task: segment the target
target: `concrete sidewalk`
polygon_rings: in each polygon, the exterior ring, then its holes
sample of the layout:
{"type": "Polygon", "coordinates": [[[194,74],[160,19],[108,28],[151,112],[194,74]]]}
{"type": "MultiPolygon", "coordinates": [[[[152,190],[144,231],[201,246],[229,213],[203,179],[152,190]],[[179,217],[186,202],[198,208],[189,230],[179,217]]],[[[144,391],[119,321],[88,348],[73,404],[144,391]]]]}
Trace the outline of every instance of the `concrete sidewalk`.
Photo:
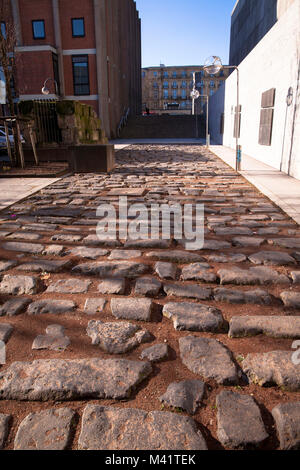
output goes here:
{"type": "Polygon", "coordinates": [[[49,185],[61,179],[62,178],[0,178],[0,211],[31,195],[49,185]]]}
{"type": "MultiPolygon", "coordinates": [[[[240,174],[248,180],[252,184],[299,224],[300,224],[300,180],[291,177],[286,174],[247,155],[242,154],[242,167],[240,174]]],[[[221,145],[211,145],[210,150],[217,156],[230,166],[235,169],[235,150],[221,145]]]]}

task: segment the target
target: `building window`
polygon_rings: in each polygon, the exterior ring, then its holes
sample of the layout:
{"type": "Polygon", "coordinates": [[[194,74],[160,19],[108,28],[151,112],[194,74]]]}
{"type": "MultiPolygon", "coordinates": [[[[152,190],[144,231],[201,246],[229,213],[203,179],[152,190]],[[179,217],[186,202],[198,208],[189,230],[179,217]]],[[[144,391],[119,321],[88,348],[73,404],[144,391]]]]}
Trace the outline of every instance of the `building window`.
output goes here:
{"type": "Polygon", "coordinates": [[[168,90],[164,90],[163,95],[165,99],[168,99],[169,95],[168,90]]]}
{"type": "Polygon", "coordinates": [[[89,77],[88,56],[86,55],[72,56],[73,79],[74,89],[74,95],[76,96],[85,95],[89,95],[90,93],[89,77]]]}
{"type": "Polygon", "coordinates": [[[213,96],[214,94],[214,90],[210,90],[210,96],[213,96]]]}
{"type": "Polygon", "coordinates": [[[44,20],[33,20],[32,22],[33,38],[36,39],[45,39],[46,36],[45,31],[45,24],[44,20]]]}
{"type": "Polygon", "coordinates": [[[215,83],[212,79],[210,82],[210,87],[212,87],[212,89],[215,85],[215,83]]]}
{"type": "Polygon", "coordinates": [[[158,72],[156,71],[155,72],[154,70],[153,75],[155,78],[158,76],[158,72]]]}
{"type": "Polygon", "coordinates": [[[175,90],[173,90],[172,94],[172,98],[175,99],[177,99],[177,91],[175,90]]]}
{"type": "Polygon", "coordinates": [[[186,78],[187,76],[187,75],[186,71],[182,71],[182,78],[186,78]]]}
{"type": "Polygon", "coordinates": [[[146,74],[146,72],[144,70],[142,73],[142,78],[145,78],[146,74]]]}
{"type": "Polygon", "coordinates": [[[260,121],[259,134],[259,144],[266,146],[272,146],[272,137],[273,123],[275,100],[275,95],[276,91],[274,88],[267,91],[262,94],[261,107],[260,121]]]}
{"type": "Polygon", "coordinates": [[[158,84],[155,80],[155,82],[153,82],[153,88],[158,88],[158,84]]]}
{"type": "Polygon", "coordinates": [[[181,97],[182,95],[182,99],[186,99],[187,96],[186,91],[187,90],[182,90],[181,97]]]}
{"type": "Polygon", "coordinates": [[[181,104],[181,108],[184,109],[186,108],[186,102],[182,102],[181,104]]]}
{"type": "Polygon", "coordinates": [[[72,28],[72,36],[75,37],[84,37],[85,35],[85,27],[84,18],[73,18],[72,20],[71,18],[72,28]]]}
{"type": "Polygon", "coordinates": [[[177,72],[175,71],[173,71],[172,76],[174,78],[178,77],[177,76],[177,72]]]}
{"type": "Polygon", "coordinates": [[[4,39],[6,39],[6,26],[5,22],[2,21],[1,24],[1,33],[4,39]]]}
{"type": "Polygon", "coordinates": [[[170,88],[169,87],[169,85],[168,81],[165,81],[163,84],[163,88],[166,89],[170,88]]]}
{"type": "Polygon", "coordinates": [[[153,94],[153,98],[157,100],[158,98],[158,91],[154,91],[153,94]]]}
{"type": "Polygon", "coordinates": [[[177,88],[178,86],[177,81],[173,81],[172,86],[172,88],[177,88]]]}
{"type": "Polygon", "coordinates": [[[183,87],[181,88],[186,88],[187,86],[187,82],[185,81],[183,81],[181,86],[183,87]]]}
{"type": "Polygon", "coordinates": [[[168,78],[168,73],[166,70],[164,73],[164,78],[168,78]]]}

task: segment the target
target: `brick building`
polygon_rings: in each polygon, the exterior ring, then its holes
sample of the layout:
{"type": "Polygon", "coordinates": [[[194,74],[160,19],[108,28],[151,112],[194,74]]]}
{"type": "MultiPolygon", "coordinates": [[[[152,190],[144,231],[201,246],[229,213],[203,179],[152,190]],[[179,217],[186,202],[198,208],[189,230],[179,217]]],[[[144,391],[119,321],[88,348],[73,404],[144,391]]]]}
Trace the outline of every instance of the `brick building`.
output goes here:
{"type": "Polygon", "coordinates": [[[50,98],[56,98],[58,94],[65,99],[78,100],[93,106],[102,120],[107,136],[114,136],[119,122],[125,110],[129,108],[133,115],[140,112],[141,96],[141,25],[135,2],[131,0],[3,0],[11,2],[11,9],[16,28],[17,41],[16,56],[17,71],[16,76],[17,89],[20,100],[39,99],[44,97],[41,92],[44,82],[49,77],[57,81],[58,87],[57,91],[52,80],[47,85],[51,91],[50,98]]]}
{"type": "MultiPolygon", "coordinates": [[[[196,87],[202,95],[212,96],[222,83],[227,77],[229,72],[225,69],[216,76],[210,76],[203,70],[203,66],[169,66],[161,65],[157,67],[142,68],[142,98],[143,108],[148,107],[151,111],[162,114],[166,112],[170,113],[191,114],[192,102],[190,96],[191,91],[193,88],[193,73],[196,72],[196,87]]],[[[197,108],[201,109],[207,98],[199,98],[197,101],[197,108]]]]}

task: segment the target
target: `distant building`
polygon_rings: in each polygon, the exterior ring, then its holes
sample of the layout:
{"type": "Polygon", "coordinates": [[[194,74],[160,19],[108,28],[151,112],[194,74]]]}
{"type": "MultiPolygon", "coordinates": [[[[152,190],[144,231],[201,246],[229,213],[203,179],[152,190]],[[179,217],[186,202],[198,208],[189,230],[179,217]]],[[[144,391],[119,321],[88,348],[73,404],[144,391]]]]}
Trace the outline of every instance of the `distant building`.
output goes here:
{"type": "Polygon", "coordinates": [[[49,81],[48,86],[51,90],[50,98],[56,98],[58,94],[65,99],[78,100],[92,106],[100,116],[108,136],[115,135],[118,124],[125,110],[129,108],[133,115],[140,113],[141,107],[141,24],[134,0],[2,0],[10,3],[17,34],[16,60],[17,68],[16,81],[20,100],[40,99],[44,97],[41,92],[44,81],[49,77],[57,81],[58,89],[56,93],[53,82],[49,81]]]}
{"type": "MultiPolygon", "coordinates": [[[[196,87],[202,95],[212,96],[228,76],[228,70],[224,70],[216,76],[207,75],[204,71],[202,66],[166,66],[162,64],[157,67],[142,68],[142,101],[144,110],[147,106],[151,111],[162,114],[165,113],[176,113],[187,114],[191,113],[192,105],[190,94],[193,88],[193,73],[196,73],[196,87]]],[[[206,98],[199,98],[197,101],[197,108],[199,111],[205,102],[206,98]]]]}

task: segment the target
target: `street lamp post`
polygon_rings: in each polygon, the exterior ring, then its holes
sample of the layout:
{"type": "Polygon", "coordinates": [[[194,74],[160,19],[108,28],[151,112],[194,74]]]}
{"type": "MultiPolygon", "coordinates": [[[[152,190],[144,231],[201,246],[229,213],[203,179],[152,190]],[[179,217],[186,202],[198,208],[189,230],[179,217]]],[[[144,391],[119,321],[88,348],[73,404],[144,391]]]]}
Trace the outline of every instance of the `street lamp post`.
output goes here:
{"type": "Polygon", "coordinates": [[[42,90],[41,90],[44,95],[49,95],[50,93],[49,87],[48,89],[47,87],[47,82],[51,80],[52,81],[54,82],[56,95],[59,97],[59,93],[57,81],[51,77],[50,77],[46,79],[42,88],[42,90]]]}
{"type": "Polygon", "coordinates": [[[237,98],[236,121],[236,126],[235,130],[236,134],[236,163],[235,167],[238,172],[241,168],[241,146],[239,146],[239,139],[240,123],[240,119],[239,88],[239,70],[237,66],[224,66],[219,56],[210,56],[205,62],[204,69],[208,74],[212,75],[216,75],[220,70],[225,69],[235,69],[237,73],[237,98]]]}
{"type": "MultiPolygon", "coordinates": [[[[209,147],[209,131],[208,126],[209,120],[209,96],[207,95],[200,95],[199,91],[197,89],[196,91],[195,71],[193,74],[193,89],[190,95],[192,99],[192,115],[194,115],[195,113],[195,102],[198,98],[202,97],[206,98],[207,103],[206,104],[207,109],[206,124],[206,146],[209,147]]],[[[196,113],[196,137],[198,138],[198,117],[196,113]]]]}

